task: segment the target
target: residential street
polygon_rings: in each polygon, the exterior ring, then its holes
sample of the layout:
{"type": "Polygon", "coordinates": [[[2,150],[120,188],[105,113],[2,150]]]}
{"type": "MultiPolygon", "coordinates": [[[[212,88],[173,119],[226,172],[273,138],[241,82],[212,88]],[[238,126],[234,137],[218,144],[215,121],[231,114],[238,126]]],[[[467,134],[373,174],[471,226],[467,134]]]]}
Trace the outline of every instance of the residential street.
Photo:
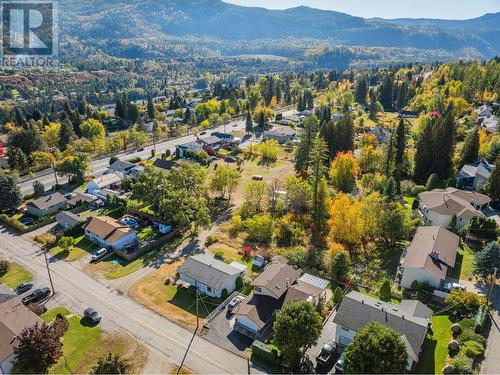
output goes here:
{"type": "MultiPolygon", "coordinates": [[[[163,152],[168,149],[174,151],[177,144],[178,145],[196,140],[196,137],[192,134],[185,136],[161,142],[156,144],[156,148],[157,152],[163,152]]],[[[205,137],[216,131],[231,133],[235,131],[240,131],[245,129],[245,119],[243,118],[215,128],[207,130],[207,134],[201,137],[205,137]]],[[[150,158],[153,146],[145,146],[143,151],[136,152],[132,149],[114,155],[124,160],[136,157],[147,158],[150,158]]],[[[91,173],[95,175],[99,175],[107,169],[111,155],[106,156],[98,159],[91,160],[91,173]]],[[[50,188],[55,182],[54,176],[51,170],[47,170],[47,173],[37,178],[46,188],[50,188]]],[[[34,179],[29,179],[18,184],[23,194],[32,192],[34,179]]],[[[285,116],[290,115],[294,113],[294,110],[289,110],[281,113],[285,116]]],[[[67,182],[67,179],[58,176],[58,180],[60,184],[67,182]]]]}
{"type": "MultiPolygon", "coordinates": [[[[112,288],[103,285],[67,262],[51,259],[50,268],[56,292],[56,300],[60,303],[65,305],[77,314],[81,314],[86,307],[93,307],[103,316],[102,327],[109,330],[121,329],[145,344],[150,351],[156,352],[167,362],[178,365],[181,361],[191,337],[192,333],[142,306],[112,288]]],[[[196,373],[246,373],[248,368],[245,360],[197,336],[185,361],[185,366],[196,373]]],[[[46,285],[49,285],[43,254],[38,246],[19,236],[14,235],[5,228],[0,226],[0,251],[17,262],[25,266],[37,275],[37,280],[44,280],[46,285]]]]}
{"type": "Polygon", "coordinates": [[[498,374],[500,371],[500,286],[497,285],[492,294],[493,310],[492,308],[491,314],[493,318],[492,325],[488,339],[487,346],[485,353],[485,359],[481,366],[480,374],[498,374]]]}

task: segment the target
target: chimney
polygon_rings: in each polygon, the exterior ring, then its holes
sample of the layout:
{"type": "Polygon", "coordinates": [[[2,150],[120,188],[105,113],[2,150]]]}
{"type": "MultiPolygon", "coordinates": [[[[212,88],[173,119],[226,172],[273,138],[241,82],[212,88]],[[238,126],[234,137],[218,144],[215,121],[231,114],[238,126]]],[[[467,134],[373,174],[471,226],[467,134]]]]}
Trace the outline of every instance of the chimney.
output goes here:
{"type": "Polygon", "coordinates": [[[290,280],[288,277],[286,280],[286,288],[288,289],[290,285],[290,280]]]}
{"type": "Polygon", "coordinates": [[[438,252],[434,250],[433,249],[430,253],[431,258],[436,259],[434,260],[438,260],[439,258],[439,252],[438,252]]]}

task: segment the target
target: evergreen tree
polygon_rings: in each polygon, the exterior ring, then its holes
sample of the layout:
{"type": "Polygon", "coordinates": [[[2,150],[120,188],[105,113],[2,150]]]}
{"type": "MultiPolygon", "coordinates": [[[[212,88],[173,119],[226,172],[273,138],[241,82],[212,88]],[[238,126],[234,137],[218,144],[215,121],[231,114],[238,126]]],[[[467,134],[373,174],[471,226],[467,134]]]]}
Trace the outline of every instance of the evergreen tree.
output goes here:
{"type": "Polygon", "coordinates": [[[64,118],[61,122],[61,125],[59,133],[59,149],[63,151],[66,150],[67,147],[71,142],[74,139],[75,135],[72,124],[68,118],[64,118]]]}
{"type": "Polygon", "coordinates": [[[387,182],[384,189],[384,194],[387,198],[389,200],[393,201],[397,198],[398,192],[398,188],[396,180],[392,177],[390,177],[387,181],[387,182]]]}
{"type": "Polygon", "coordinates": [[[394,142],[395,144],[394,138],[395,136],[393,131],[392,131],[390,136],[389,141],[386,147],[386,151],[385,160],[384,165],[385,163],[385,167],[384,169],[385,175],[389,177],[391,174],[394,158],[394,142]]]}
{"type": "Polygon", "coordinates": [[[127,119],[133,124],[137,123],[140,115],[139,112],[137,105],[133,104],[129,104],[128,107],[127,115],[127,119]]]}
{"type": "Polygon", "coordinates": [[[433,133],[433,166],[431,171],[439,176],[440,179],[444,180],[453,175],[453,156],[455,147],[456,131],[455,121],[453,115],[453,108],[450,106],[446,111],[446,113],[436,121],[433,133]]]}
{"type": "Polygon", "coordinates": [[[148,118],[152,121],[155,117],[156,110],[152,99],[150,96],[148,96],[147,101],[147,108],[148,118]]]}
{"type": "Polygon", "coordinates": [[[191,111],[189,107],[187,108],[186,109],[184,113],[183,120],[183,121],[185,124],[189,124],[191,120],[191,111]]]}
{"type": "Polygon", "coordinates": [[[462,152],[459,166],[460,168],[467,164],[475,163],[478,161],[479,149],[480,144],[479,143],[479,130],[476,126],[467,136],[465,140],[462,152]]]}
{"type": "Polygon", "coordinates": [[[363,104],[366,102],[366,98],[368,94],[368,80],[365,74],[358,79],[358,80],[355,93],[355,99],[357,103],[363,104]]]}
{"type": "Polygon", "coordinates": [[[17,185],[18,181],[17,175],[0,171],[0,212],[7,211],[12,211],[16,209],[21,205],[22,201],[22,195],[19,186],[17,185]]]}
{"type": "Polygon", "coordinates": [[[311,183],[312,187],[312,233],[311,242],[316,246],[320,246],[324,238],[324,234],[327,217],[327,210],[326,201],[328,197],[328,189],[326,180],[324,176],[325,172],[325,162],[328,157],[327,145],[321,136],[317,136],[313,143],[310,155],[311,183]]]}
{"type": "Polygon", "coordinates": [[[246,117],[245,130],[247,133],[251,133],[253,130],[253,123],[251,115],[249,110],[247,110],[246,117]]]}
{"type": "Polygon", "coordinates": [[[81,137],[82,135],[81,129],[82,119],[78,110],[74,110],[72,113],[71,120],[75,134],[77,135],[75,136],[81,137]]]}
{"type": "Polygon", "coordinates": [[[404,164],[404,160],[406,148],[406,139],[405,124],[404,119],[401,119],[396,130],[395,151],[395,156],[394,160],[395,168],[395,177],[399,182],[401,179],[403,174],[404,164]]]}
{"type": "MultiPolygon", "coordinates": [[[[484,279],[488,279],[493,273],[495,268],[500,269],[500,245],[496,242],[491,242],[485,245],[481,251],[476,252],[474,262],[474,267],[473,274],[481,277],[484,279]]],[[[497,275],[498,278],[498,272],[497,275]]]]}
{"type": "Polygon", "coordinates": [[[264,110],[259,113],[258,122],[258,126],[262,128],[263,127],[264,127],[266,123],[265,114],[264,110]]]}
{"type": "Polygon", "coordinates": [[[388,74],[384,76],[380,89],[380,102],[382,105],[385,111],[391,111],[393,108],[393,79],[392,75],[388,74]]]}
{"type": "Polygon", "coordinates": [[[406,80],[403,80],[402,84],[400,85],[396,102],[396,108],[399,112],[400,111],[405,107],[407,102],[408,88],[408,84],[406,80]]]}
{"type": "Polygon", "coordinates": [[[490,176],[488,186],[489,195],[492,200],[496,201],[500,201],[500,154],[495,161],[495,165],[490,176]]]}
{"type": "Polygon", "coordinates": [[[299,133],[299,143],[296,151],[295,160],[295,170],[298,172],[302,172],[307,171],[308,168],[309,156],[314,140],[317,134],[319,125],[318,120],[316,116],[310,116],[303,120],[303,127],[299,133]]]}
{"type": "Polygon", "coordinates": [[[427,121],[425,125],[424,129],[417,143],[415,158],[415,165],[414,176],[415,180],[421,183],[427,180],[432,171],[431,169],[434,158],[433,149],[432,130],[433,126],[431,121],[427,121]]]}

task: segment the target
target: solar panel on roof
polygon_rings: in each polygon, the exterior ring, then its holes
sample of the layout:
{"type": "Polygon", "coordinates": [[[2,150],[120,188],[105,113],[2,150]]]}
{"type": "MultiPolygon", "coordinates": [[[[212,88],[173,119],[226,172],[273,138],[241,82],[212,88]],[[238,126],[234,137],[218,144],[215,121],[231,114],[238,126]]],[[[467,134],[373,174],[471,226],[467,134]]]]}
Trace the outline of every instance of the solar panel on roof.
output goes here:
{"type": "Polygon", "coordinates": [[[323,289],[327,288],[328,282],[329,281],[309,274],[305,274],[299,279],[302,281],[323,289]]]}

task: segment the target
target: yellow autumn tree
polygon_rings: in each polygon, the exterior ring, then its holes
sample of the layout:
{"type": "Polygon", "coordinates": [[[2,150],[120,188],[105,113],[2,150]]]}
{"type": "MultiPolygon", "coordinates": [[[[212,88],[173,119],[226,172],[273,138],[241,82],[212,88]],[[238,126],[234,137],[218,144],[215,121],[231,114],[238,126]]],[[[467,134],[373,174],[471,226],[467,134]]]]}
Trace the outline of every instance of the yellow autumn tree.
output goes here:
{"type": "Polygon", "coordinates": [[[353,251],[361,242],[363,234],[363,225],[360,214],[360,207],[352,201],[350,197],[340,192],[329,204],[329,216],[328,223],[329,233],[328,240],[331,241],[341,243],[353,251]]]}
{"type": "Polygon", "coordinates": [[[356,178],[360,172],[359,165],[357,161],[354,157],[352,152],[348,152],[344,153],[339,153],[335,158],[330,167],[329,172],[331,183],[335,189],[345,193],[351,193],[355,187],[356,183],[356,178]]]}

